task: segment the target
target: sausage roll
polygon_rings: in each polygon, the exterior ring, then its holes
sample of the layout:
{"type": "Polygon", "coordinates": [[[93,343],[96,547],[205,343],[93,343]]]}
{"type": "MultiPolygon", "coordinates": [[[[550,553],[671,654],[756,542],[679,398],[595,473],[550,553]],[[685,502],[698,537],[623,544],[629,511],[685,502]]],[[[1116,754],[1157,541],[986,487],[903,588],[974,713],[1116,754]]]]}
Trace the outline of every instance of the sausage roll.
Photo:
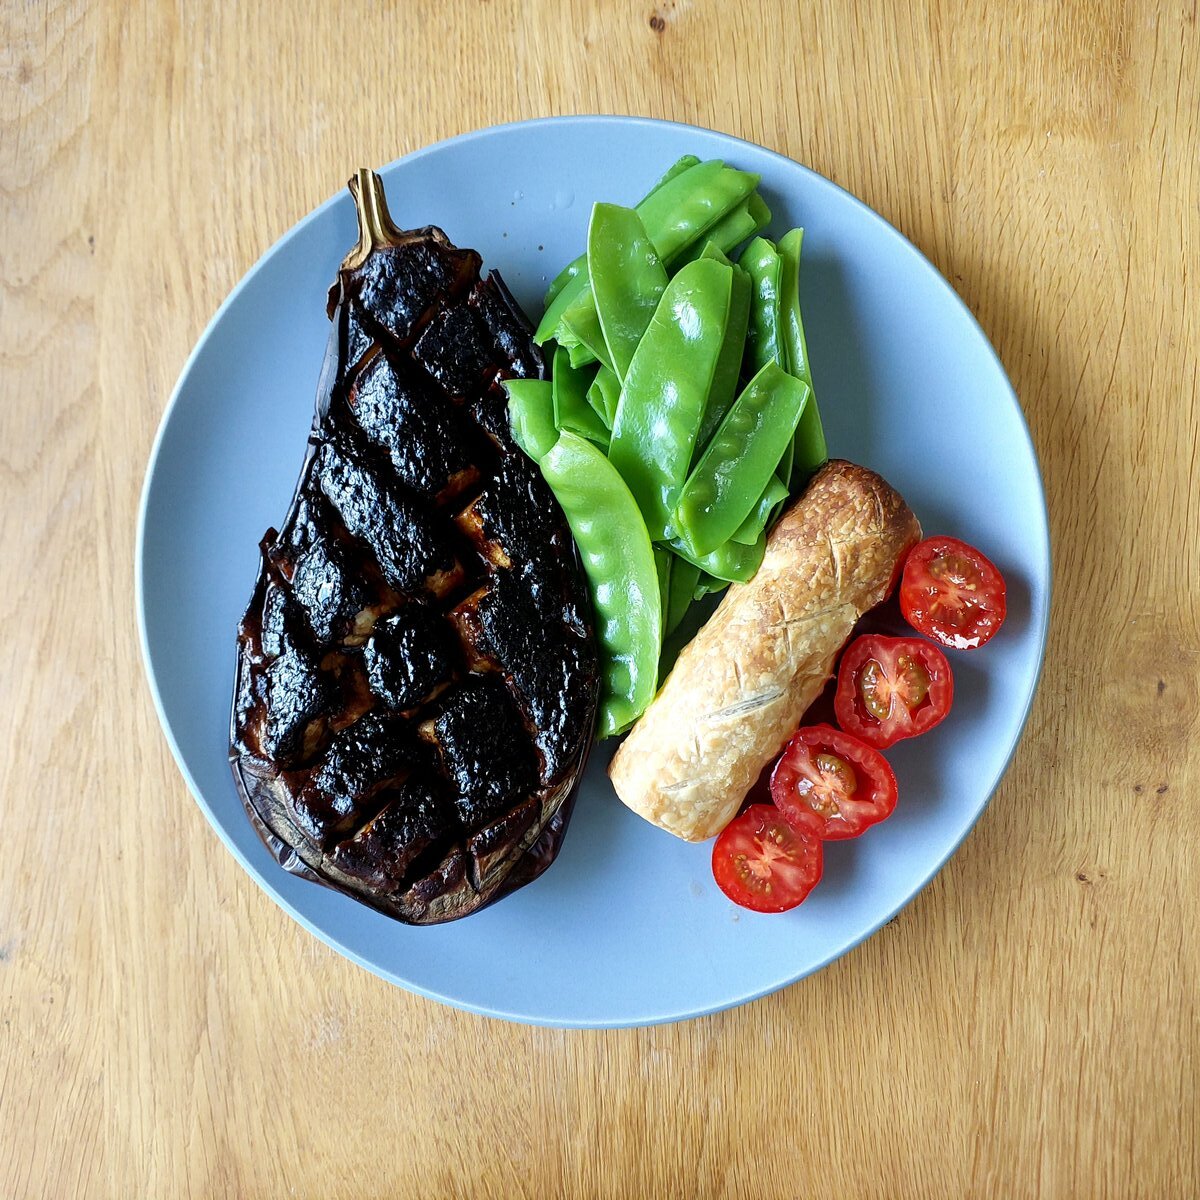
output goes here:
{"type": "Polygon", "coordinates": [[[898,493],[873,471],[834,459],[821,469],[771,532],[761,568],[749,583],[731,586],[715,614],[684,649],[663,688],[615,754],[608,772],[621,801],[640,815],[685,840],[700,841],[717,835],[735,814],[764,767],[775,758],[829,678],[837,655],[861,615],[887,597],[907,550],[922,537],[919,523],[898,493]]]}

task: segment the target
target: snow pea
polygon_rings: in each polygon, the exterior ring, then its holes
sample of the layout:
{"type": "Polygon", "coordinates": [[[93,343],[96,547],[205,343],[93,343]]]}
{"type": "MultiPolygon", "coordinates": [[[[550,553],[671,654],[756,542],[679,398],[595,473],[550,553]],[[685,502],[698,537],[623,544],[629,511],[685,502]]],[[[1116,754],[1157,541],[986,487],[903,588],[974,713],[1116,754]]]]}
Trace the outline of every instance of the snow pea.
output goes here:
{"type": "Polygon", "coordinates": [[[578,368],[598,360],[611,369],[613,365],[605,341],[596,306],[590,286],[564,312],[555,333],[555,338],[570,350],[572,365],[578,368]]]}
{"type": "MultiPolygon", "coordinates": [[[[799,435],[799,425],[797,434],[784,450],[776,470],[776,475],[781,481],[786,479],[790,483],[794,473],[795,445],[796,439],[799,435]]],[[[810,393],[809,399],[801,416],[801,424],[804,420],[804,414],[810,407],[815,408],[815,401],[810,393]]]]}
{"type": "Polygon", "coordinates": [[[598,361],[594,352],[585,344],[564,324],[560,324],[557,336],[563,338],[562,345],[567,348],[572,365],[577,369],[583,369],[587,367],[596,365],[598,361]]]}
{"type": "Polygon", "coordinates": [[[776,470],[785,447],[791,442],[810,391],[808,385],[785,372],[777,363],[770,361],[752,378],[734,403],[682,489],[674,511],[674,525],[694,555],[710,554],[728,540],[751,514],[776,470]]]}
{"type": "Polygon", "coordinates": [[[757,175],[727,167],[719,160],[709,160],[693,167],[670,180],[637,207],[655,251],[668,265],[693,243],[699,240],[720,220],[753,192],[761,178],[757,175]]]}
{"type": "Polygon", "coordinates": [[[681,253],[675,265],[680,265],[701,256],[710,244],[728,254],[743,242],[759,233],[769,225],[771,218],[770,210],[758,192],[754,191],[744,201],[723,217],[700,239],[681,253]]]}
{"type": "Polygon", "coordinates": [[[669,527],[678,493],[685,481],[729,320],[733,273],[730,267],[710,259],[700,259],[683,267],[668,284],[633,358],[624,382],[613,426],[609,457],[635,496],[653,541],[662,541],[673,535],[669,527]]]}
{"type": "Polygon", "coordinates": [[[695,257],[710,259],[731,267],[737,266],[729,258],[720,246],[710,240],[705,242],[703,250],[695,257]]]}
{"type": "MultiPolygon", "coordinates": [[[[565,267],[550,284],[544,300],[546,310],[536,330],[534,339],[539,345],[553,337],[564,312],[586,289],[588,285],[586,254],[579,256],[565,267]]],[[[665,185],[683,173],[700,164],[700,160],[694,155],[683,155],[663,175],[640,202],[639,206],[665,185]]]]}
{"type": "Polygon", "coordinates": [[[694,564],[682,558],[672,555],[673,560],[671,570],[666,608],[665,627],[665,634],[670,634],[679,626],[692,602],[700,574],[700,569],[694,564]]]}
{"type": "Polygon", "coordinates": [[[724,341],[693,453],[692,462],[693,467],[733,403],[737,393],[749,318],[751,299],[751,284],[749,274],[736,264],[732,264],[722,250],[710,241],[701,256],[729,265],[733,273],[730,304],[730,313],[724,341]]]}
{"type": "Polygon", "coordinates": [[[710,554],[696,556],[681,539],[674,539],[667,543],[678,556],[692,563],[708,575],[725,582],[748,582],[756,574],[765,553],[766,536],[764,531],[752,545],[742,545],[733,541],[727,541],[710,554]]]}
{"type": "Polygon", "coordinates": [[[717,578],[700,569],[693,597],[694,601],[701,601],[707,596],[720,592],[728,587],[728,581],[717,578]]]}
{"type": "MultiPolygon", "coordinates": [[[[692,243],[701,239],[714,224],[751,194],[759,182],[759,175],[728,168],[719,160],[710,160],[691,167],[667,180],[636,207],[656,254],[668,265],[692,243]]],[[[535,339],[539,344],[552,337],[560,326],[566,324],[567,341],[577,336],[603,362],[606,356],[589,340],[591,325],[583,310],[595,305],[589,280],[575,291],[581,272],[557,295],[539,324],[535,339]]],[[[582,364],[573,356],[577,366],[582,364]]]]}
{"type": "MultiPolygon", "coordinates": [[[[798,302],[796,287],[798,283],[798,246],[794,264],[790,265],[781,240],[777,248],[780,258],[780,336],[782,353],[781,364],[792,374],[808,383],[811,390],[811,379],[791,369],[794,361],[788,349],[787,313],[789,282],[792,286],[790,303],[796,306],[798,302]]],[[[790,487],[795,471],[795,460],[796,442],[801,436],[798,425],[797,433],[785,450],[776,471],[776,476],[790,487]]],[[[806,421],[806,414],[816,412],[816,401],[811,395],[801,415],[801,426],[806,421]]],[[[773,523],[782,507],[782,500],[768,518],[767,527],[773,523]]],[[[795,311],[798,318],[798,306],[795,311]]]]}
{"type": "Polygon", "coordinates": [[[804,231],[799,227],[788,232],[777,244],[781,263],[780,310],[785,369],[811,386],[812,381],[799,306],[799,266],[804,231]]]}
{"type": "Polygon", "coordinates": [[[663,627],[665,634],[668,612],[668,604],[670,592],[670,583],[674,562],[678,561],[668,548],[654,544],[653,549],[658,580],[663,627]]]}
{"type": "Polygon", "coordinates": [[[615,417],[620,395],[621,383],[614,372],[603,366],[600,366],[591,385],[588,390],[587,397],[593,408],[604,421],[607,428],[611,430],[615,417]]]}
{"type": "MultiPolygon", "coordinates": [[[[749,237],[760,233],[771,223],[772,215],[767,203],[756,189],[747,199],[746,204],[749,217],[754,221],[755,226],[751,232],[745,236],[749,237]]],[[[739,243],[735,242],[729,252],[739,243]]]]}
{"type": "Polygon", "coordinates": [[[695,155],[687,154],[682,156],[673,163],[643,198],[643,201],[677,176],[699,164],[701,160],[695,155]]]}
{"type": "Polygon", "coordinates": [[[791,477],[793,481],[804,481],[828,460],[829,454],[818,407],[811,396],[802,414],[794,440],[792,472],[791,477]]]}
{"type": "Polygon", "coordinates": [[[772,475],[759,499],[742,525],[730,536],[730,540],[744,544],[753,544],[761,533],[767,529],[776,508],[788,498],[789,492],[777,473],[772,475]]]}
{"type": "Polygon", "coordinates": [[[572,365],[579,367],[598,360],[623,379],[634,350],[650,319],[667,282],[666,270],[657,256],[636,210],[598,202],[593,207],[588,233],[587,266],[588,284],[562,313],[554,334],[571,352],[572,365]]]}
{"type": "Polygon", "coordinates": [[[552,390],[554,425],[558,431],[568,431],[588,439],[606,449],[609,441],[609,430],[592,409],[587,400],[587,391],[591,381],[591,373],[571,366],[568,352],[560,345],[554,352],[552,367],[552,390]]]}
{"type": "Polygon", "coordinates": [[[589,581],[602,657],[603,690],[600,705],[598,736],[604,738],[623,731],[645,710],[655,694],[662,635],[662,608],[655,558],[649,537],[633,497],[615,469],[594,445],[565,431],[540,461],[541,470],[567,518],[589,581]]]}
{"type": "Polygon", "coordinates": [[[588,233],[587,258],[596,311],[612,369],[623,380],[637,346],[649,323],[668,281],[667,273],[650,242],[643,223],[635,210],[598,202],[593,207],[588,233]]]}
{"type": "Polygon", "coordinates": [[[565,266],[549,284],[543,300],[544,306],[549,306],[560,293],[586,266],[586,255],[581,255],[565,266]]]}
{"type": "Polygon", "coordinates": [[[747,247],[739,261],[740,266],[748,272],[751,278],[752,300],[746,344],[746,373],[752,377],[770,360],[785,368],[780,333],[780,303],[781,261],[775,247],[763,237],[756,237],[747,247]]]}
{"type": "MultiPolygon", "coordinates": [[[[779,243],[781,266],[780,308],[786,369],[794,376],[802,380],[812,389],[812,377],[803,329],[799,299],[799,274],[803,229],[790,230],[779,243]]],[[[810,398],[802,414],[793,445],[792,478],[802,481],[827,460],[828,452],[818,408],[814,398],[810,398]]]]}
{"type": "Polygon", "coordinates": [[[551,286],[567,275],[552,298],[548,297],[545,311],[534,333],[534,341],[540,345],[555,337],[565,312],[587,292],[589,283],[585,256],[565,267],[551,286]],[[574,274],[567,274],[575,267],[574,274]]]}
{"type": "Polygon", "coordinates": [[[552,386],[549,382],[536,379],[514,379],[504,382],[508,396],[509,418],[514,440],[529,457],[537,461],[554,445],[558,437],[558,431],[555,426],[552,386]]]}

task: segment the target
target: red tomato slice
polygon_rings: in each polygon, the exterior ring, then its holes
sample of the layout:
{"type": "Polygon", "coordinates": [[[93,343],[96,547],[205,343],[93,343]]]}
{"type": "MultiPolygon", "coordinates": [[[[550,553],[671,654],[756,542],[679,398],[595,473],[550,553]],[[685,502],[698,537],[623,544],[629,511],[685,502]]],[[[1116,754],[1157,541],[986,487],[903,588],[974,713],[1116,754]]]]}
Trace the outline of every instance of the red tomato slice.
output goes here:
{"type": "Polygon", "coordinates": [[[857,638],[846,651],[840,664],[834,703],[835,712],[842,729],[858,737],[876,749],[885,749],[901,739],[917,736],[938,724],[948,714],[953,698],[953,678],[945,655],[935,646],[919,639],[868,635],[857,638]]]}
{"type": "Polygon", "coordinates": [[[810,833],[792,828],[774,806],[756,803],[737,816],[717,838],[713,849],[712,866],[715,881],[727,897],[735,903],[753,911],[771,913],[792,909],[804,900],[822,876],[823,854],[820,840],[810,833]]]}
{"type": "Polygon", "coordinates": [[[900,606],[906,620],[920,633],[954,649],[972,649],[981,646],[991,639],[1003,623],[1006,613],[1006,586],[1001,573],[980,551],[954,537],[940,536],[927,539],[915,546],[906,559],[899,594],[900,606]]]}
{"type": "Polygon", "coordinates": [[[784,750],[771,776],[771,795],[776,806],[792,826],[827,841],[857,837],[869,826],[884,820],[894,811],[897,798],[896,776],[881,753],[858,738],[826,724],[799,729],[784,750]]]}

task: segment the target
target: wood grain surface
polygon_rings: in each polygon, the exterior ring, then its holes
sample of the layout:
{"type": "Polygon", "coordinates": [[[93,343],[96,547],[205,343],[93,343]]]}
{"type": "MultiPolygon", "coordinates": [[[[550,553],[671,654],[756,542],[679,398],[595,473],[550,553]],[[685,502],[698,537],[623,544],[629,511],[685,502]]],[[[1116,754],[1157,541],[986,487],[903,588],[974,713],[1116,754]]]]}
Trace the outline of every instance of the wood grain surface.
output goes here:
{"type": "Polygon", "coordinates": [[[1200,295],[1200,58],[1195,2],[742,3],[455,0],[388,5],[10,1],[0,9],[0,829],[0,1196],[432,1196],[1191,1197],[1198,1193],[1200,785],[1200,295]],[[221,299],[262,252],[363,162],[379,162],[472,127],[539,115],[593,110],[671,117],[737,133],[805,162],[860,196],[913,239],[951,280],[995,344],[1022,400],[1042,462],[1051,512],[1057,590],[1046,672],[1022,747],[983,821],[937,880],[888,928],[814,978],[739,1010],[675,1026],[620,1032],[559,1032],[517,1027],[442,1008],[378,981],[307,935],[242,873],[189,797],[156,722],[137,652],[131,587],[136,504],[153,435],[182,362],[221,299]]]}

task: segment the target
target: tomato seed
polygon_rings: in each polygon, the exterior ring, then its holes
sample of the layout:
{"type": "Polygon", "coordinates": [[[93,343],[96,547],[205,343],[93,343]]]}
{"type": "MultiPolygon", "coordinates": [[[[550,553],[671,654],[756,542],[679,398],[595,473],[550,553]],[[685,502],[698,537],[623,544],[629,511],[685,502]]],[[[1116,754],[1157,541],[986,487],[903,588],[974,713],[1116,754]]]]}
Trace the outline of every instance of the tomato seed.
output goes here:
{"type": "Polygon", "coordinates": [[[928,569],[930,575],[939,580],[946,580],[953,584],[975,590],[979,583],[979,574],[973,563],[963,556],[955,554],[945,554],[937,557],[930,561],[928,569]]]}

